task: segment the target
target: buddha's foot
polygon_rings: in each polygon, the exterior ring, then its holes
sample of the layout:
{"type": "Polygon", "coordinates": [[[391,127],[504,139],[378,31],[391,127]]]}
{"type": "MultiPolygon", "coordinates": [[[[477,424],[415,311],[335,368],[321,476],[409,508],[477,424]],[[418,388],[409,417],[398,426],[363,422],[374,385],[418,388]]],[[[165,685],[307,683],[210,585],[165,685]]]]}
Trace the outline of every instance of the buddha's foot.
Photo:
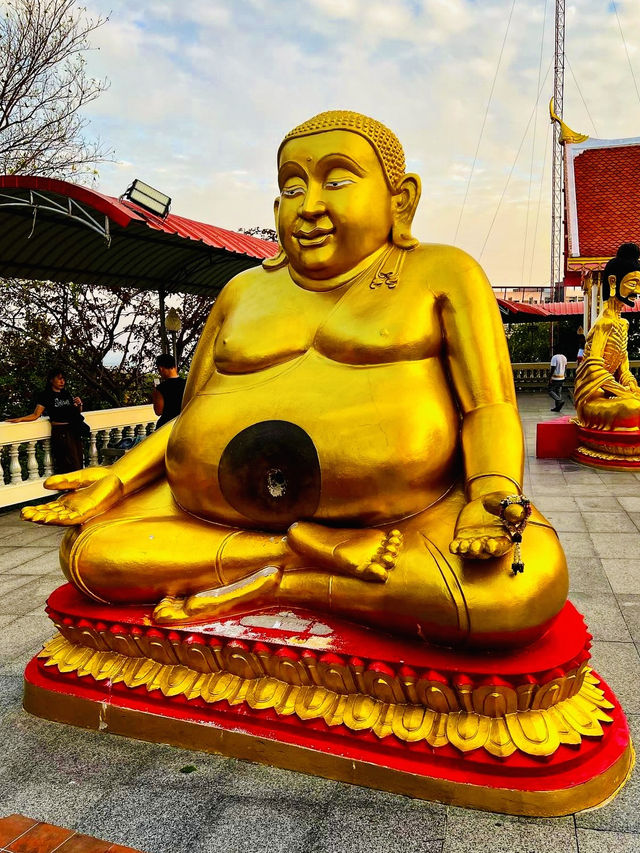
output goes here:
{"type": "Polygon", "coordinates": [[[186,597],[168,596],[162,599],[153,611],[153,619],[160,624],[178,624],[199,622],[220,617],[244,609],[250,605],[256,606],[267,602],[269,595],[278,588],[282,574],[281,569],[273,566],[268,566],[247,577],[226,586],[202,591],[186,597]]]}
{"type": "Polygon", "coordinates": [[[338,530],[307,522],[302,522],[291,526],[287,534],[287,540],[291,548],[300,555],[313,559],[317,566],[329,569],[335,573],[353,576],[367,581],[384,583],[395,566],[403,541],[402,533],[397,528],[385,533],[379,530],[338,530]]]}

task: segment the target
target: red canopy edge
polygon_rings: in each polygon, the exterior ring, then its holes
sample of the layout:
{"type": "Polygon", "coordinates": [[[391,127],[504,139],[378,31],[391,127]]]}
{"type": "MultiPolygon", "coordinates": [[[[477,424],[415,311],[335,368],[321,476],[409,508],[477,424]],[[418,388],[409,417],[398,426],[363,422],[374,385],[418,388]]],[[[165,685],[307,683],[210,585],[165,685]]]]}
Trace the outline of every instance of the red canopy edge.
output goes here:
{"type": "Polygon", "coordinates": [[[14,189],[56,193],[90,207],[124,228],[128,227],[132,222],[144,222],[152,229],[203,243],[214,248],[221,249],[255,258],[262,259],[274,256],[278,252],[277,244],[252,236],[225,229],[172,214],[163,219],[144,210],[133,203],[108,196],[83,186],[56,179],[29,176],[15,175],[13,176],[0,176],[0,189],[14,189]]]}

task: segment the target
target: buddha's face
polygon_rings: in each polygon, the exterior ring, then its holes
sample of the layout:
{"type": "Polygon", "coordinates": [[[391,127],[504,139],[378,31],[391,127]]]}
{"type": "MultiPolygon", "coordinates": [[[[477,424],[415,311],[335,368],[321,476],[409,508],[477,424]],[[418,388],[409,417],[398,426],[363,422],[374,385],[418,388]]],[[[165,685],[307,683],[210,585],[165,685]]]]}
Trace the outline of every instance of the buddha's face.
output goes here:
{"type": "Polygon", "coordinates": [[[279,166],[279,183],[281,194],[276,203],[279,239],[294,270],[312,279],[328,279],[346,273],[388,242],[392,224],[392,196],[374,148],[360,135],[347,131],[337,130],[291,139],[282,147],[279,166]]]}
{"type": "Polygon", "coordinates": [[[640,271],[633,271],[624,275],[617,288],[617,297],[623,302],[628,305],[633,306],[635,298],[640,294],[640,271]]]}

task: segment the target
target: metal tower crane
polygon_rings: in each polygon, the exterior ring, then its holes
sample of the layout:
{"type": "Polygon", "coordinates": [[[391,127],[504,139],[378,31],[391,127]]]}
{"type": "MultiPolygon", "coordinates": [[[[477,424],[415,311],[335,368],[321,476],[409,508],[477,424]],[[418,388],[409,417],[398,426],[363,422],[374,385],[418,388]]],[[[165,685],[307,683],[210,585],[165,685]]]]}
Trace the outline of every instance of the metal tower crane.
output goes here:
{"type": "MultiPolygon", "coordinates": [[[[553,128],[552,176],[552,211],[550,283],[553,302],[559,298],[559,283],[562,279],[563,235],[563,156],[560,141],[561,125],[554,121],[553,128]]],[[[562,120],[563,114],[564,71],[565,57],[564,47],[565,43],[565,0],[556,0],[555,9],[554,87],[553,103],[556,115],[562,120]]]]}

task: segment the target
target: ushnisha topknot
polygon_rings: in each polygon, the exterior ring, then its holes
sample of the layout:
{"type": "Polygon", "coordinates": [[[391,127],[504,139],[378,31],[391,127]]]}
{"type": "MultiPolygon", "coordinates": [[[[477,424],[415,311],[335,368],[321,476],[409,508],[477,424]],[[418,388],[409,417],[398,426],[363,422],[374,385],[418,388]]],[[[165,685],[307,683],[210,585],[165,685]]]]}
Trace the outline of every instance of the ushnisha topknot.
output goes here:
{"type": "Polygon", "coordinates": [[[381,163],[388,185],[392,191],[396,189],[399,180],[405,173],[405,156],[401,144],[393,132],[381,122],[356,112],[345,110],[333,110],[323,112],[297,126],[285,136],[278,150],[278,161],[283,146],[290,139],[333,130],[344,130],[359,134],[372,145],[381,163]]]}

